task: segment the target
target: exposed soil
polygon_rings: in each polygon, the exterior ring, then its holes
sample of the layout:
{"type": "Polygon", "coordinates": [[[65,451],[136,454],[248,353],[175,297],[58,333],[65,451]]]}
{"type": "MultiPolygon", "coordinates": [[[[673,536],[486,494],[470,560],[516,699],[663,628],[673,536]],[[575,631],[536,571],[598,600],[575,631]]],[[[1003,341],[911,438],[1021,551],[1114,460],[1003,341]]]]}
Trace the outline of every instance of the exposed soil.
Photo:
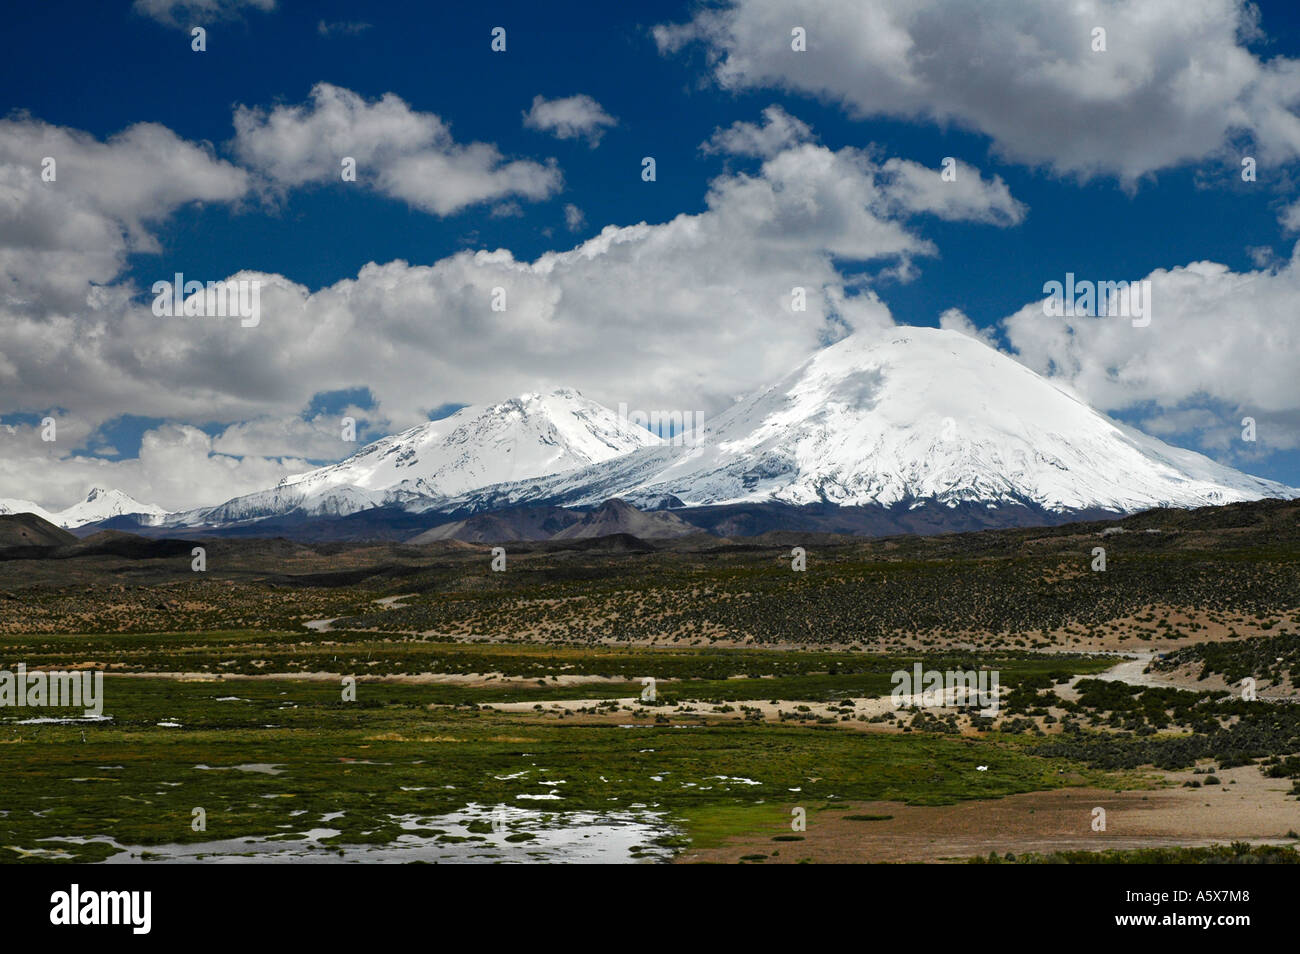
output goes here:
{"type": "MultiPolygon", "coordinates": [[[[1286,797],[1289,781],[1265,778],[1254,765],[1219,771],[1223,786],[1116,792],[1085,788],[1067,788],[943,806],[911,806],[896,802],[855,802],[846,810],[808,811],[806,832],[792,832],[788,824],[769,832],[733,838],[720,848],[685,851],[677,861],[733,863],[748,855],[767,854],[767,863],[952,862],[989,854],[1119,849],[1166,846],[1198,846],[1236,841],[1259,843],[1292,843],[1286,832],[1300,830],[1300,803],[1286,797]],[[1104,808],[1106,831],[1092,831],[1093,809],[1104,808]],[[849,815],[890,815],[887,821],[849,821],[849,815]],[[803,835],[802,842],[772,840],[794,834],[803,835]]],[[[1177,785],[1196,776],[1182,772],[1152,774],[1177,785]]]]}

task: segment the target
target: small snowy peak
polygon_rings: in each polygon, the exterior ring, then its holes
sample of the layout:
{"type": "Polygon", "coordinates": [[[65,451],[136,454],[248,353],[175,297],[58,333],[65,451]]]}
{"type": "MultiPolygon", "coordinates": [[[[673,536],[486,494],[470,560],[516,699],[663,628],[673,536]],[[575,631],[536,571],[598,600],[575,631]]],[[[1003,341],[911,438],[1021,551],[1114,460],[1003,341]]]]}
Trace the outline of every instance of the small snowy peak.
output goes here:
{"type": "Polygon", "coordinates": [[[493,405],[465,407],[445,419],[425,423],[372,443],[340,463],[284,478],[278,490],[293,487],[306,491],[326,487],[350,486],[368,491],[397,491],[429,497],[447,497],[488,485],[550,475],[602,462],[660,442],[656,436],[572,389],[558,389],[547,394],[529,393],[493,405]]]}
{"type": "Polygon", "coordinates": [[[160,524],[167,513],[162,507],[142,503],[120,490],[96,487],[90,490],[85,499],[53,515],[51,521],[64,528],[72,529],[120,516],[135,516],[142,524],[155,525],[160,524]]]}

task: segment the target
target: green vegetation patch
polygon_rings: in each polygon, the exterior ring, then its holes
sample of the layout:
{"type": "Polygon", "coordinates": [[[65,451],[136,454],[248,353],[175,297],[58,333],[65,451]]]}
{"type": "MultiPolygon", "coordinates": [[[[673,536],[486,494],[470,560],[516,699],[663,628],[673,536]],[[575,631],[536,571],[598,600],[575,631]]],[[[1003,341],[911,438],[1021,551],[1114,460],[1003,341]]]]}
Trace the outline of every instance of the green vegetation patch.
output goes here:
{"type": "Polygon", "coordinates": [[[941,804],[1062,786],[1057,763],[992,739],[862,734],[826,727],[779,724],[663,725],[641,727],[549,721],[466,707],[429,709],[427,686],[376,684],[359,686],[358,703],[343,703],[337,684],[268,680],[189,682],[133,677],[105,679],[105,723],[4,725],[0,730],[0,843],[17,860],[49,860],[36,852],[56,849],[75,859],[96,861],[113,853],[111,845],[43,839],[112,837],[122,844],[148,846],[278,834],[288,837],[321,825],[340,830],[336,843],[385,844],[401,834],[398,816],[432,817],[474,804],[503,804],[549,811],[650,811],[678,822],[692,839],[750,827],[771,813],[788,823],[791,805],[897,799],[912,804],[941,804]],[[207,812],[207,832],[190,830],[193,808],[207,812]],[[555,793],[557,800],[520,799],[555,793]],[[344,812],[323,824],[323,815],[344,812]]]}

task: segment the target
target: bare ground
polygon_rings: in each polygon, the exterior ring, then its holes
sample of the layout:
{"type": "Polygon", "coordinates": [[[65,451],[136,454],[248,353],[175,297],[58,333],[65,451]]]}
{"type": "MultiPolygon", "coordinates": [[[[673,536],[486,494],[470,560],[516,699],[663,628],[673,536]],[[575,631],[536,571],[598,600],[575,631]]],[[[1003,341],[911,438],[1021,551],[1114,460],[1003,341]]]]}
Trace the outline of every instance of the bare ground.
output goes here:
{"type": "MultiPolygon", "coordinates": [[[[999,854],[1176,846],[1199,846],[1236,841],[1259,843],[1292,843],[1287,831],[1300,831],[1300,802],[1287,798],[1288,780],[1264,778],[1254,765],[1217,772],[1223,786],[1116,792],[1087,788],[1068,788],[944,806],[910,806],[896,802],[856,802],[844,811],[809,811],[806,832],[794,833],[786,823],[767,832],[732,838],[722,847],[684,852],[678,862],[735,862],[745,856],[767,854],[767,863],[794,863],[805,860],[823,863],[889,862],[898,863],[961,861],[995,851],[999,854]],[[1092,831],[1093,809],[1105,808],[1106,831],[1092,831]],[[846,815],[892,815],[887,821],[854,821],[846,815]],[[803,835],[803,841],[773,841],[793,834],[803,835]]],[[[1192,773],[1154,773],[1180,786],[1192,773]]]]}

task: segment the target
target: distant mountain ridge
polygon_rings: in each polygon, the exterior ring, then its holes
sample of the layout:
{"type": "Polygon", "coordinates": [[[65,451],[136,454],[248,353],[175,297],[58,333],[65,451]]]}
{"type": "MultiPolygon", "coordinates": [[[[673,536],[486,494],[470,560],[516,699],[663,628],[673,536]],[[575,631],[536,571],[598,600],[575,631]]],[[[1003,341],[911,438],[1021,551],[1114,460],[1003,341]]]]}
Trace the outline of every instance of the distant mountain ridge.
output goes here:
{"type": "Polygon", "coordinates": [[[73,529],[123,516],[135,517],[137,524],[146,526],[160,524],[167,513],[162,507],[141,503],[123,492],[96,487],[90,490],[83,500],[61,511],[51,512],[29,501],[13,499],[0,499],[0,515],[27,513],[34,514],[55,525],[67,529],[73,529]]]}
{"type": "Polygon", "coordinates": [[[104,526],[239,534],[376,534],[434,539],[562,539],[595,531],[673,537],[703,528],[728,535],[814,527],[820,532],[925,533],[1047,523],[1160,508],[1189,508],[1300,495],[1300,490],[1243,473],[1113,421],[1057,385],[975,338],[944,329],[897,327],[852,335],[814,354],[777,382],[743,399],[681,441],[667,442],[571,388],[521,396],[497,404],[472,407],[373,442],[339,463],[287,477],[276,486],[211,507],[164,515],[115,491],[93,491],[86,501],[48,519],[72,528],[104,526]]]}

